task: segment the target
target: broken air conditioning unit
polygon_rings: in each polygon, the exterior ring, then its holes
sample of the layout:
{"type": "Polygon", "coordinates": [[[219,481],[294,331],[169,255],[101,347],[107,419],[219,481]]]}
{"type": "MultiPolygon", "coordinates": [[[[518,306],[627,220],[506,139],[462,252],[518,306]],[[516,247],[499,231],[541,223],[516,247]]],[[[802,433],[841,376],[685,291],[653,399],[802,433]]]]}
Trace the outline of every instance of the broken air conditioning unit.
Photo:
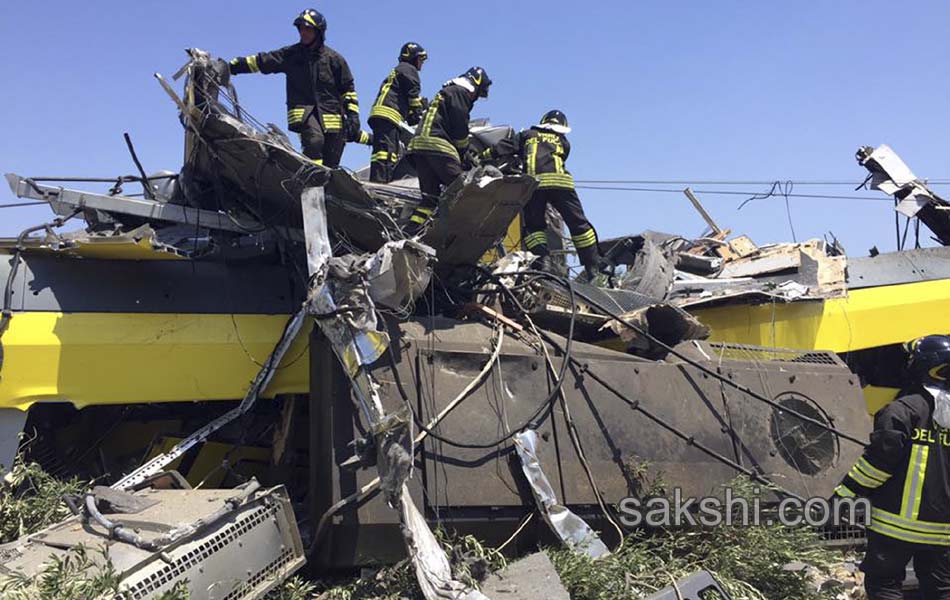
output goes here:
{"type": "Polygon", "coordinates": [[[98,486],[81,501],[72,503],[80,514],[35,534],[0,547],[0,576],[27,578],[37,577],[54,559],[64,559],[81,547],[89,557],[104,566],[108,560],[121,580],[122,597],[136,600],[159,597],[183,584],[192,597],[213,600],[249,600],[261,598],[305,564],[304,552],[289,498],[283,486],[264,490],[254,479],[240,488],[215,490],[173,489],[143,489],[131,494],[98,486]]]}

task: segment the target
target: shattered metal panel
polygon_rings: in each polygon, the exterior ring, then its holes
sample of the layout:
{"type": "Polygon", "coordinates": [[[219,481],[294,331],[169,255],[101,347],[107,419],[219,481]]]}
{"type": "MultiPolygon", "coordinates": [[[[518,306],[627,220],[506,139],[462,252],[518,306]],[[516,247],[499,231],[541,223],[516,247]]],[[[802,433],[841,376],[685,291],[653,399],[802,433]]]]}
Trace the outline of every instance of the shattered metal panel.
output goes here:
{"type": "Polygon", "coordinates": [[[521,175],[517,176],[491,177],[474,172],[469,176],[474,178],[455,195],[447,193],[431,226],[421,240],[436,250],[439,260],[437,267],[438,272],[447,272],[460,265],[473,265],[500,240],[504,237],[510,224],[520,213],[529,200],[537,184],[533,177],[521,175]]]}

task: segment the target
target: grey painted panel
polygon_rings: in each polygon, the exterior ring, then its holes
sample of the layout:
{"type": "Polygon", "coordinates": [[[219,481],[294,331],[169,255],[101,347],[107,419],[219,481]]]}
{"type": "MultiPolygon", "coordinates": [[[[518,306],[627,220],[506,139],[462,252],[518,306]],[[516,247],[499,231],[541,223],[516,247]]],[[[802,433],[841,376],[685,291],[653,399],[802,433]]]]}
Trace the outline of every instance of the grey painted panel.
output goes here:
{"type": "Polygon", "coordinates": [[[881,254],[875,257],[849,258],[848,263],[847,278],[848,288],[852,290],[873,287],[894,285],[950,278],[950,247],[936,247],[881,254]]]}
{"type": "Polygon", "coordinates": [[[27,412],[11,408],[0,408],[0,475],[7,473],[12,466],[19,446],[19,434],[21,433],[27,417],[27,412]]]}
{"type": "MultiPolygon", "coordinates": [[[[77,259],[34,255],[25,257],[18,272],[14,288],[14,309],[33,311],[92,312],[186,313],[291,314],[302,299],[302,292],[295,290],[287,269],[277,265],[234,265],[185,261],[120,261],[77,259]]],[[[5,282],[10,270],[9,259],[0,260],[0,282],[5,282]]]]}

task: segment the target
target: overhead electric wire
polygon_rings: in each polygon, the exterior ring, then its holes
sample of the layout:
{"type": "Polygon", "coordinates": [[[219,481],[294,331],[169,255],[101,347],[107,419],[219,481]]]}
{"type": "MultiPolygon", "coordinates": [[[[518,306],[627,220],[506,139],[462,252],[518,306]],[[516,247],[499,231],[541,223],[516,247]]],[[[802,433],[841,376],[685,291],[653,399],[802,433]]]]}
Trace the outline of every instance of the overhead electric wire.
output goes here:
{"type": "MultiPolygon", "coordinates": [[[[763,186],[771,185],[776,181],[792,181],[796,186],[805,185],[826,186],[839,185],[856,186],[855,182],[847,180],[824,181],[808,180],[801,180],[786,178],[767,180],[707,180],[701,179],[691,180],[687,179],[675,180],[634,180],[612,179],[575,179],[575,183],[590,184],[654,185],[751,185],[763,186]]],[[[950,184],[950,179],[933,179],[922,181],[926,184],[943,185],[950,184]]]]}
{"type": "Polygon", "coordinates": [[[21,207],[41,205],[48,205],[48,203],[44,201],[37,201],[35,202],[26,202],[6,204],[0,204],[0,208],[8,208],[21,207]]]}
{"type": "MultiPolygon", "coordinates": [[[[579,189],[593,190],[656,193],[670,193],[683,194],[683,189],[630,187],[590,185],[582,185],[578,183],[575,187],[579,189]]],[[[830,199],[891,202],[891,198],[883,195],[881,197],[836,195],[828,194],[800,194],[796,193],[787,195],[788,198],[815,199],[830,199]]],[[[712,195],[747,196],[754,195],[748,191],[726,190],[699,190],[692,190],[697,194],[712,195]]]]}

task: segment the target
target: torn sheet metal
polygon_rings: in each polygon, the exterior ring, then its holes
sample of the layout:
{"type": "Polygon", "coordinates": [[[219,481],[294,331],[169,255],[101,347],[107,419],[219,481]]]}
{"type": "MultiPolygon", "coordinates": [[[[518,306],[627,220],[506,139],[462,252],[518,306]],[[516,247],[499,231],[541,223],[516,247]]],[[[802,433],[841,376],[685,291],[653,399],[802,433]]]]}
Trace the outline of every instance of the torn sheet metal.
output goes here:
{"type": "Polygon", "coordinates": [[[578,552],[582,552],[595,559],[610,553],[598,535],[587,523],[564,506],[558,503],[554,490],[542,469],[537,456],[538,434],[533,430],[527,430],[514,435],[515,446],[526,478],[529,483],[538,506],[549,525],[565,545],[578,552]]]}
{"type": "Polygon", "coordinates": [[[403,484],[401,494],[401,516],[403,533],[416,574],[417,580],[426,600],[488,600],[486,596],[453,579],[448,559],[423,517],[414,504],[407,486],[403,484]]]}
{"type": "Polygon", "coordinates": [[[458,180],[445,191],[432,223],[423,236],[422,241],[436,250],[440,259],[436,269],[441,273],[449,273],[454,267],[474,265],[505,236],[511,223],[521,212],[530,199],[538,183],[533,177],[526,175],[502,175],[497,170],[487,167],[473,170],[458,180]]]}
{"type": "Polygon", "coordinates": [[[859,149],[856,154],[859,164],[869,170],[871,187],[894,197],[898,202],[896,210],[908,218],[917,217],[934,233],[941,244],[950,246],[950,203],[930,190],[924,181],[919,180],[910,169],[888,145],[882,145],[876,148],[866,146],[859,149]]]}
{"type": "Polygon", "coordinates": [[[385,244],[374,255],[331,257],[323,188],[308,188],[302,192],[302,207],[311,280],[309,303],[321,329],[329,340],[350,378],[357,402],[368,422],[377,450],[377,468],[383,490],[391,506],[398,509],[408,553],[414,565],[418,582],[427,600],[488,600],[485,596],[453,579],[448,559],[412,500],[406,482],[411,475],[413,452],[408,418],[386,414],[379,398],[378,385],[367,370],[385,351],[390,340],[385,333],[377,330],[375,301],[392,308],[400,308],[417,297],[427,286],[434,253],[429,247],[417,242],[392,242],[385,244]]]}
{"type": "Polygon", "coordinates": [[[883,144],[874,149],[866,147],[859,150],[857,156],[859,163],[871,172],[871,187],[892,196],[900,194],[902,197],[895,210],[908,217],[914,217],[925,206],[934,200],[934,195],[924,186],[901,158],[887,144],[883,144]]]}
{"type": "MultiPolygon", "coordinates": [[[[681,308],[666,304],[656,304],[622,315],[625,322],[634,324],[641,330],[668,346],[675,346],[684,341],[708,339],[711,330],[681,308]]],[[[624,342],[628,351],[640,356],[661,356],[666,354],[666,350],[635,330],[615,320],[611,320],[604,326],[608,328],[624,342]]]]}

